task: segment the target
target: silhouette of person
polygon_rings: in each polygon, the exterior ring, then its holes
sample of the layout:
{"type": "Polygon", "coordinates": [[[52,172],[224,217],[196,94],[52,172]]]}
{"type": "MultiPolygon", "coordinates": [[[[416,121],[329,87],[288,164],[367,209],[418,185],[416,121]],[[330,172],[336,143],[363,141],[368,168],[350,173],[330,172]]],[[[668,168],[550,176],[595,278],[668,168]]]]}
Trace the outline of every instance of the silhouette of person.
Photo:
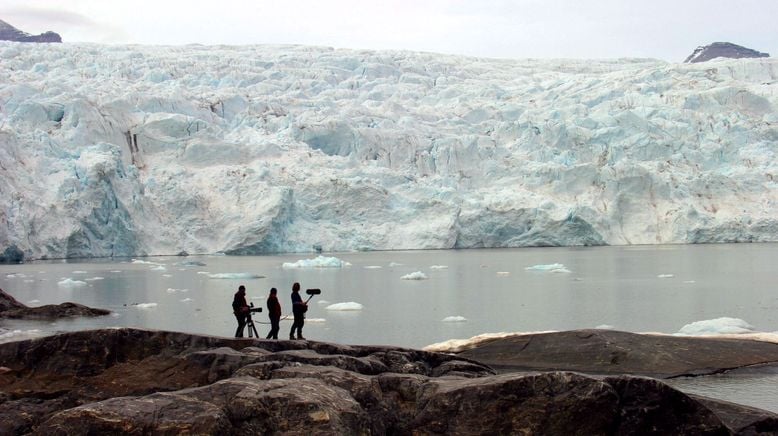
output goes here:
{"type": "Polygon", "coordinates": [[[265,339],[278,339],[278,334],[280,327],[280,319],[282,314],[282,310],[279,302],[277,298],[277,288],[271,288],[266,304],[267,304],[268,314],[271,324],[271,329],[265,339]]]}
{"type": "Polygon", "coordinates": [[[249,307],[246,301],[245,294],[245,285],[240,285],[237,292],[234,295],[234,299],[232,304],[233,312],[238,322],[238,326],[234,337],[242,338],[245,325],[246,325],[247,319],[249,312],[249,307]]]}
{"type": "Polygon", "coordinates": [[[299,283],[296,282],[293,284],[291,298],[293,307],[292,308],[294,320],[290,333],[290,340],[295,339],[295,330],[297,330],[297,335],[296,339],[305,339],[302,335],[302,330],[304,323],[305,315],[304,315],[307,310],[307,304],[302,301],[302,298],[299,293],[300,287],[299,283]]]}

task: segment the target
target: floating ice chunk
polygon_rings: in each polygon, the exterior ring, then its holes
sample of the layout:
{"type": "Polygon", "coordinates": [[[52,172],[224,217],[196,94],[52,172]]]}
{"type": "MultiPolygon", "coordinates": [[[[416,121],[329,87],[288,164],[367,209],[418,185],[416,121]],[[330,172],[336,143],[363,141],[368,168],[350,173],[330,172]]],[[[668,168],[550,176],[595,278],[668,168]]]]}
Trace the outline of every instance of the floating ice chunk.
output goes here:
{"type": "Polygon", "coordinates": [[[172,277],[172,275],[170,274],[162,274],[162,276],[168,278],[172,277]]]}
{"type": "Polygon", "coordinates": [[[345,302],[343,303],[338,303],[327,306],[325,310],[338,311],[358,311],[363,309],[363,305],[355,302],[345,302]]]}
{"type": "Polygon", "coordinates": [[[685,284],[693,284],[697,282],[694,280],[687,280],[682,282],[685,284]]]}
{"type": "Polygon", "coordinates": [[[114,273],[121,273],[124,271],[120,270],[112,270],[109,272],[114,273]]]}
{"type": "Polygon", "coordinates": [[[429,269],[436,270],[446,269],[449,267],[445,265],[433,265],[429,267],[431,268],[429,269]]]}
{"type": "Polygon", "coordinates": [[[160,265],[153,267],[149,270],[154,271],[165,271],[168,269],[164,266],[160,265]]]}
{"type": "Polygon", "coordinates": [[[34,299],[29,301],[28,300],[28,304],[36,304],[40,303],[40,300],[36,299],[34,299]]]}
{"type": "Polygon", "coordinates": [[[79,270],[75,270],[77,271],[72,271],[72,274],[87,274],[87,271],[79,270]]]}
{"type": "Polygon", "coordinates": [[[97,277],[87,278],[86,277],[85,281],[97,281],[104,280],[104,278],[99,276],[95,276],[97,277]]]}
{"type": "Polygon", "coordinates": [[[194,301],[193,299],[186,297],[188,298],[185,298],[178,301],[185,303],[189,302],[194,301]]]}
{"type": "Polygon", "coordinates": [[[389,265],[389,267],[394,267],[401,266],[404,264],[395,262],[390,262],[389,265]]]}
{"type": "Polygon", "coordinates": [[[465,317],[461,316],[448,316],[443,319],[442,318],[442,322],[454,323],[461,322],[466,322],[467,320],[465,317]]]}
{"type": "Polygon", "coordinates": [[[77,280],[74,280],[70,278],[66,278],[62,280],[58,282],[57,281],[58,286],[66,288],[79,287],[86,286],[87,284],[86,282],[77,280]]]}
{"type": "Polygon", "coordinates": [[[696,336],[705,335],[732,334],[755,333],[755,328],[742,319],[727,317],[722,317],[714,319],[699,321],[688,324],[682,327],[676,335],[696,336]]]}
{"type": "Polygon", "coordinates": [[[308,323],[325,323],[326,321],[326,319],[322,318],[306,318],[305,322],[308,323]]]}
{"type": "Polygon", "coordinates": [[[318,304],[322,305],[326,305],[331,304],[331,302],[327,300],[320,300],[319,299],[318,304]]]}
{"type": "Polygon", "coordinates": [[[657,278],[673,278],[674,276],[674,274],[661,274],[657,275],[657,278]]]}
{"type": "Polygon", "coordinates": [[[563,265],[564,264],[558,263],[552,264],[540,264],[524,268],[525,270],[536,271],[540,271],[558,273],[568,273],[572,272],[563,265]]]}
{"type": "Polygon", "coordinates": [[[615,327],[611,325],[606,324],[603,324],[596,326],[595,329],[614,330],[615,330],[615,327]]]}
{"type": "Polygon", "coordinates": [[[352,265],[348,262],[346,262],[335,257],[328,257],[320,255],[313,259],[302,259],[295,262],[284,262],[281,267],[287,269],[304,268],[340,268],[352,265]]]}
{"type": "Polygon", "coordinates": [[[498,271],[496,274],[499,276],[506,276],[510,275],[510,272],[504,271],[498,271]]]}
{"type": "Polygon", "coordinates": [[[33,279],[26,279],[25,278],[24,283],[33,283],[36,281],[33,279]]]}
{"type": "Polygon", "coordinates": [[[136,264],[158,265],[160,265],[160,263],[156,262],[148,261],[137,259],[132,259],[131,263],[136,264]]]}
{"type": "Polygon", "coordinates": [[[365,266],[364,269],[380,269],[383,267],[381,266],[372,265],[370,266],[365,266]]]}
{"type": "Polygon", "coordinates": [[[176,265],[186,266],[188,267],[201,266],[207,266],[207,264],[203,262],[197,261],[182,261],[184,262],[180,262],[176,265]]]}
{"type": "Polygon", "coordinates": [[[140,303],[133,305],[136,307],[140,309],[149,309],[157,307],[158,304],[154,302],[149,302],[151,303],[140,303]]]}
{"type": "Polygon", "coordinates": [[[25,275],[21,273],[12,273],[7,275],[6,274],[6,278],[21,278],[25,277],[25,275]]]}
{"type": "Polygon", "coordinates": [[[198,271],[197,274],[204,275],[210,275],[210,272],[204,271],[198,271]]]}
{"type": "Polygon", "coordinates": [[[251,273],[219,273],[211,274],[205,273],[212,279],[240,279],[244,280],[259,279],[265,278],[265,276],[251,273]]]}
{"type": "Polygon", "coordinates": [[[420,271],[418,271],[405,275],[400,278],[403,280],[424,280],[429,279],[427,275],[420,271]]]}
{"type": "Polygon", "coordinates": [[[179,292],[183,293],[188,292],[188,289],[183,289],[169,288],[165,291],[170,294],[179,292]]]}

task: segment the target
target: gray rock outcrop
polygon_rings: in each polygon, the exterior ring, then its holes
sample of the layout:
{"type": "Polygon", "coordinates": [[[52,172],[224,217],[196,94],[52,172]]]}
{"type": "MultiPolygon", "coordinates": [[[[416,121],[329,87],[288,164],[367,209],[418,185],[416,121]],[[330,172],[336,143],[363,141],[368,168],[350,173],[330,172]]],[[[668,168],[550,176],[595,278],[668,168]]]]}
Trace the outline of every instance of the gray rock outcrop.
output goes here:
{"type": "Polygon", "coordinates": [[[32,35],[22,31],[2,20],[0,20],[0,40],[20,42],[54,43],[61,43],[62,39],[60,35],[52,31],[48,31],[38,35],[32,35]]]}
{"type": "Polygon", "coordinates": [[[765,53],[761,52],[728,42],[715,42],[709,45],[697,47],[692,54],[685,59],[683,63],[696,63],[708,61],[715,58],[732,58],[736,59],[745,58],[757,58],[770,57],[769,53],[765,53]]]}
{"type": "Polygon", "coordinates": [[[109,310],[88,307],[77,303],[67,302],[56,305],[47,305],[36,307],[29,307],[21,303],[12,296],[0,289],[0,319],[4,318],[15,319],[46,319],[67,318],[83,316],[91,317],[96,316],[101,316],[110,314],[109,310]]]}
{"type": "MultiPolygon", "coordinates": [[[[571,372],[519,373],[496,374],[487,366],[460,356],[392,347],[351,346],[305,341],[278,341],[220,338],[131,328],[76,332],[0,345],[0,434],[455,434],[678,434],[727,435],[735,432],[702,402],[653,379],[619,376],[600,379],[571,372]]],[[[775,431],[778,427],[766,427],[763,419],[761,430],[775,431]]]]}

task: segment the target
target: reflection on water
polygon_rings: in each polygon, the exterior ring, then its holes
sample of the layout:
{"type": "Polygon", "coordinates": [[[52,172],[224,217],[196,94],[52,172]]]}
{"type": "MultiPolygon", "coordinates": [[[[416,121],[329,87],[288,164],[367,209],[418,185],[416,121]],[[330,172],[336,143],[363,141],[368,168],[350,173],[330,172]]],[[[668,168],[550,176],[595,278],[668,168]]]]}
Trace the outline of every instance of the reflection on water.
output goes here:
{"type": "MultiPolygon", "coordinates": [[[[455,250],[340,253],[333,255],[352,264],[342,268],[284,269],[280,265],[314,256],[294,255],[238,257],[217,256],[159,257],[143,259],[147,264],[125,260],[40,262],[0,266],[0,287],[22,302],[33,306],[71,301],[112,310],[113,316],[50,322],[3,321],[3,329],[47,332],[116,326],[129,326],[228,336],[234,332],[235,320],[231,313],[232,295],[242,283],[255,304],[262,306],[271,286],[277,288],[284,313],[289,313],[291,284],[297,280],[304,288],[321,288],[323,293],[312,300],[307,317],[318,321],[306,323],[304,334],[308,339],[355,344],[384,344],[419,347],[453,338],[466,338],[486,332],[540,331],[591,328],[606,325],[625,331],[674,333],[689,322],[724,317],[741,318],[762,331],[778,331],[778,297],[773,290],[778,277],[774,264],[778,244],[719,245],[455,250]],[[332,303],[361,303],[362,310],[337,311],[325,309],[332,303]]],[[[292,324],[287,320],[282,323],[282,336],[292,324]]],[[[0,330],[0,341],[15,336],[0,330]]],[[[258,324],[262,337],[268,326],[258,324]]],[[[265,312],[254,317],[265,322],[265,312]]]]}

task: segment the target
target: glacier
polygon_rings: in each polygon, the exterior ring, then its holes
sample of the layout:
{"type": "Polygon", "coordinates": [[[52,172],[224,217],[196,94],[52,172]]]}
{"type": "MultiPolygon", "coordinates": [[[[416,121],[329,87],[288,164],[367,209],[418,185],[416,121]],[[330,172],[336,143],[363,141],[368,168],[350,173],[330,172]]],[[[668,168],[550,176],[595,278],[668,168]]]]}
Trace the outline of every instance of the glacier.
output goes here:
{"type": "Polygon", "coordinates": [[[308,253],[366,250],[778,241],[777,143],[778,139],[778,61],[770,58],[711,61],[697,64],[679,64],[647,59],[581,60],[489,59],[416,52],[352,50],[302,46],[158,46],[74,44],[43,45],[0,42],[0,260],[204,253],[255,254],[289,252],[308,253]]]}

